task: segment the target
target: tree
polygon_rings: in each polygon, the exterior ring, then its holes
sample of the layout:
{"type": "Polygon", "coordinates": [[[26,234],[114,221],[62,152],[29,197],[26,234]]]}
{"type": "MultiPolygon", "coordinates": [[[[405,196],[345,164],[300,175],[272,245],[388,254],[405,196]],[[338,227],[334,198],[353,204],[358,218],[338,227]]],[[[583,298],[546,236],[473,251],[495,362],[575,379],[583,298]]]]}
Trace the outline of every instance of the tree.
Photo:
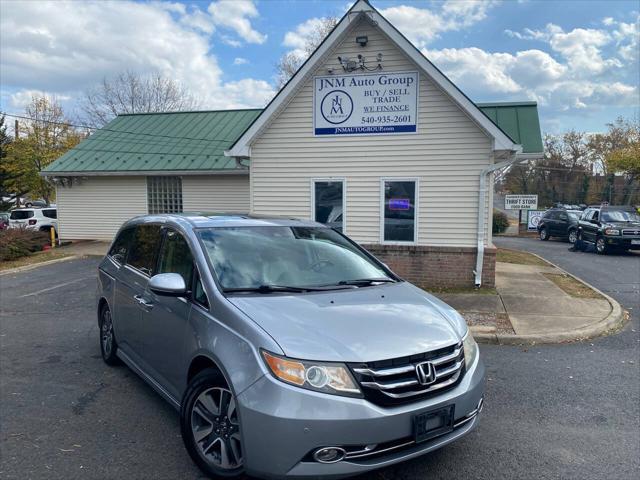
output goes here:
{"type": "Polygon", "coordinates": [[[12,199],[11,191],[8,189],[9,183],[15,179],[15,174],[11,174],[8,170],[8,160],[6,160],[8,153],[8,149],[12,141],[11,136],[7,134],[6,116],[1,114],[0,119],[0,211],[4,211],[10,208],[11,202],[5,202],[2,197],[9,197],[12,199]]]}
{"type": "Polygon", "coordinates": [[[622,142],[605,154],[605,164],[610,172],[619,174],[625,176],[624,196],[623,203],[630,204],[634,194],[634,184],[637,185],[640,180],[640,125],[637,123],[634,124],[619,117],[615,124],[609,124],[610,131],[618,132],[623,131],[622,142]]]}
{"type": "Polygon", "coordinates": [[[316,49],[324,39],[338,23],[337,17],[324,17],[312,24],[308,32],[306,32],[306,36],[302,50],[296,50],[283,55],[276,66],[278,87],[281,88],[297,71],[306,60],[316,49]]]}
{"type": "Polygon", "coordinates": [[[11,142],[6,148],[6,157],[2,159],[2,172],[7,174],[4,187],[17,197],[17,206],[21,196],[28,193],[35,198],[42,198],[48,202],[53,198],[54,191],[52,186],[47,180],[40,176],[40,172],[52,162],[81,141],[83,135],[74,129],[68,122],[62,108],[55,99],[45,96],[33,96],[31,103],[25,108],[25,116],[30,119],[20,123],[20,131],[25,134],[11,142]]]}
{"type": "Polygon", "coordinates": [[[141,75],[131,71],[127,71],[110,78],[104,78],[99,86],[86,91],[80,103],[80,107],[84,114],[83,121],[91,126],[99,128],[103,126],[120,113],[144,113],[170,111],[191,110],[196,109],[200,103],[190,93],[177,82],[158,73],[146,76],[141,75]]]}

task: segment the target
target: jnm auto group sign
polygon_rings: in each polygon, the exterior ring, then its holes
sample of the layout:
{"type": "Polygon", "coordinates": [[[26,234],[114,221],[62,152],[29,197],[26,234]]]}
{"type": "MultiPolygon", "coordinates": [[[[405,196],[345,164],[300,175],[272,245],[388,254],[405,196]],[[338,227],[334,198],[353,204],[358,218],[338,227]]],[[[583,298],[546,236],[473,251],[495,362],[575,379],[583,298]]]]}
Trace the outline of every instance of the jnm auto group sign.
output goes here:
{"type": "Polygon", "coordinates": [[[415,133],[417,124],[417,109],[419,76],[417,72],[394,72],[390,73],[321,76],[314,78],[314,132],[316,136],[325,135],[359,135],[409,133],[415,133]]]}

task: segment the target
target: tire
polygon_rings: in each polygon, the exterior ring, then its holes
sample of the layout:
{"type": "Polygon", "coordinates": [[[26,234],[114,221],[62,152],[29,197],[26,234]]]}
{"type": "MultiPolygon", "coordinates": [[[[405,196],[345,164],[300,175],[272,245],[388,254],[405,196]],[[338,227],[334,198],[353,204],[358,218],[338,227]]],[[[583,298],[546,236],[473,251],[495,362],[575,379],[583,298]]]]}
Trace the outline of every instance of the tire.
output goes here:
{"type": "Polygon", "coordinates": [[[546,228],[544,227],[540,229],[539,234],[540,240],[544,241],[548,241],[550,237],[549,236],[546,228]]]}
{"type": "Polygon", "coordinates": [[[191,458],[205,474],[214,479],[240,478],[244,470],[240,423],[234,395],[221,374],[216,369],[206,369],[196,375],[189,384],[185,392],[182,403],[180,416],[182,439],[191,458]]]}
{"type": "Polygon", "coordinates": [[[608,247],[607,247],[605,239],[600,236],[596,238],[596,240],[595,249],[597,254],[605,255],[610,252],[608,247]]]}
{"type": "Polygon", "coordinates": [[[578,238],[577,230],[573,229],[569,231],[568,236],[568,242],[573,245],[574,244],[575,244],[578,238]]]}
{"type": "Polygon", "coordinates": [[[115,337],[110,309],[106,303],[100,310],[99,326],[100,338],[100,346],[102,357],[105,363],[111,366],[120,365],[121,362],[117,356],[117,343],[115,337]]]}

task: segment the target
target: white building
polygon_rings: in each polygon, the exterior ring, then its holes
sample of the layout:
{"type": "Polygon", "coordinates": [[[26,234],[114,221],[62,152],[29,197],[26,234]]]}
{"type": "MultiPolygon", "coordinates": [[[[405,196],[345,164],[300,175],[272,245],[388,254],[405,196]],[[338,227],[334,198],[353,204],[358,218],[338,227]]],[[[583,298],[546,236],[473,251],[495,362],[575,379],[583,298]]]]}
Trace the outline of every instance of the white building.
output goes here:
{"type": "Polygon", "coordinates": [[[467,97],[366,1],[358,0],[309,59],[264,110],[248,110],[131,115],[121,116],[52,164],[44,174],[56,178],[61,239],[111,238],[124,220],[135,215],[167,211],[235,211],[316,219],[340,229],[388,263],[398,274],[419,285],[469,286],[477,284],[493,285],[495,269],[495,250],[491,242],[492,169],[511,162],[543,155],[536,103],[530,102],[498,104],[475,104],[467,97]]]}

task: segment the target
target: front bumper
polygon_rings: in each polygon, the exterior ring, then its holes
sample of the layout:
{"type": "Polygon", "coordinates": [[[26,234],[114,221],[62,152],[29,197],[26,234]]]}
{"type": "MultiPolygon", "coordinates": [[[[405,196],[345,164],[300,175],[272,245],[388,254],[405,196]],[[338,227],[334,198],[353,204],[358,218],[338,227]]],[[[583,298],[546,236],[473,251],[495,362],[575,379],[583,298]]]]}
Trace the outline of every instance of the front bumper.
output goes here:
{"type": "Polygon", "coordinates": [[[618,248],[631,249],[640,249],[640,238],[636,237],[632,238],[619,236],[604,236],[607,245],[618,248]]]}
{"type": "Polygon", "coordinates": [[[381,407],[362,399],[328,395],[305,390],[284,384],[269,375],[263,377],[238,396],[238,401],[244,449],[244,462],[247,473],[265,478],[306,478],[310,477],[343,478],[390,465],[416,457],[441,447],[463,436],[477,425],[484,389],[485,368],[478,355],[456,387],[439,395],[409,404],[391,407],[381,407]],[[413,415],[437,408],[455,404],[455,427],[452,432],[419,444],[412,443],[413,415]],[[364,447],[373,444],[382,445],[391,449],[381,447],[375,455],[348,458],[336,463],[326,464],[313,461],[308,454],[319,447],[364,447]]]}

